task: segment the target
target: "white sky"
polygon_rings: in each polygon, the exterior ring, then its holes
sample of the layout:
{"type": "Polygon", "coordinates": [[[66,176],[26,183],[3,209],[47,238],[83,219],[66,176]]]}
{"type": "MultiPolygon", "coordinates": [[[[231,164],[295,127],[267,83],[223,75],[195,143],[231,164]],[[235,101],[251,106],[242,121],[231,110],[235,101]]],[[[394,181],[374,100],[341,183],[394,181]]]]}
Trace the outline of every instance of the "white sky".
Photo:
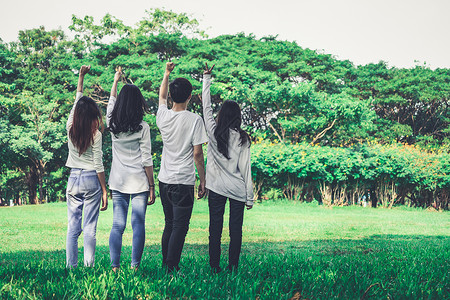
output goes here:
{"type": "Polygon", "coordinates": [[[269,35],[278,35],[281,40],[297,41],[300,46],[318,50],[335,55],[340,59],[348,59],[359,65],[383,60],[388,62],[390,66],[405,67],[412,67],[416,65],[416,60],[433,68],[450,68],[450,1],[446,0],[309,0],[278,0],[274,1],[256,0],[226,0],[222,1],[208,0],[124,0],[120,1],[114,0],[2,0],[0,7],[0,38],[7,42],[17,40],[18,30],[35,28],[43,24],[48,30],[60,27],[68,33],[72,14],[82,17],[88,14],[98,20],[108,12],[122,20],[128,25],[133,25],[143,17],[145,9],[158,7],[191,14],[200,21],[200,25],[212,37],[222,34],[233,34],[238,32],[253,33],[258,37],[269,35]]]}

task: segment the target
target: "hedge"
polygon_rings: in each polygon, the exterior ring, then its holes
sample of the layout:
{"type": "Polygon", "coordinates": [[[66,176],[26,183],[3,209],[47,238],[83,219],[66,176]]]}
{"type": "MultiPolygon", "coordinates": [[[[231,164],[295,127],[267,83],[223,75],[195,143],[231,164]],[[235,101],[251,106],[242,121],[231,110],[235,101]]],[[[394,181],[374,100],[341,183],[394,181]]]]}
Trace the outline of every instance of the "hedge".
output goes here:
{"type": "Polygon", "coordinates": [[[378,203],[385,207],[391,207],[395,204],[406,204],[419,207],[426,207],[433,206],[439,209],[448,209],[450,185],[450,154],[442,151],[428,152],[411,146],[400,144],[387,145],[373,144],[355,144],[348,148],[319,146],[304,144],[292,144],[270,143],[262,141],[252,144],[252,173],[254,180],[256,198],[271,189],[281,189],[285,197],[291,200],[306,201],[311,201],[315,199],[327,205],[344,205],[361,203],[363,201],[370,201],[374,207],[378,203]]]}

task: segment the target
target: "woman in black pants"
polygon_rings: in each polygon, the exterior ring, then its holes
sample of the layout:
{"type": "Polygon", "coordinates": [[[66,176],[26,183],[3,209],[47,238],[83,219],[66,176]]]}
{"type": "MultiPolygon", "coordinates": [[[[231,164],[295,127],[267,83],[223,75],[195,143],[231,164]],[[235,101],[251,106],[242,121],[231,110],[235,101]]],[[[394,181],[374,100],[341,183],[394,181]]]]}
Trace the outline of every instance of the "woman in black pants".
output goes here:
{"type": "Polygon", "coordinates": [[[236,102],[227,100],[222,105],[217,117],[217,123],[213,116],[210,95],[211,73],[214,66],[209,69],[206,63],[203,79],[203,91],[202,96],[204,121],[209,140],[208,146],[206,176],[206,187],[209,191],[209,198],[208,202],[210,215],[209,238],[209,246],[210,264],[213,272],[220,272],[221,237],[222,233],[225,205],[228,197],[230,204],[229,233],[230,233],[229,260],[228,270],[237,269],[242,241],[242,228],[245,205],[250,210],[253,206],[253,189],[251,176],[250,149],[251,142],[247,133],[241,129],[241,111],[239,106],[236,102]]]}

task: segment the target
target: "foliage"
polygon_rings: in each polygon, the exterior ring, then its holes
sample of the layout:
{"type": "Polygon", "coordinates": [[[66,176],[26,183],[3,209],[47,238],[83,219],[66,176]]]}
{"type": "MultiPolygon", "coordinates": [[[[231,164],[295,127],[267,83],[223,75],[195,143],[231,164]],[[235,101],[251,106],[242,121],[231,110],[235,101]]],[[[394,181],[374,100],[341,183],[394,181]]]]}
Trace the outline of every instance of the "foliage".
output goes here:
{"type": "Polygon", "coordinates": [[[365,196],[376,206],[377,202],[386,207],[391,207],[395,204],[407,204],[413,206],[425,207],[432,206],[438,209],[448,209],[450,192],[450,154],[441,151],[433,153],[429,153],[415,147],[398,144],[387,145],[373,144],[356,144],[347,148],[339,147],[313,146],[306,144],[270,144],[263,142],[252,145],[252,171],[258,195],[262,195],[262,188],[267,190],[275,188],[283,191],[286,198],[293,200],[310,201],[314,199],[329,205],[340,205],[359,204],[365,196]]]}
{"type": "MultiPolygon", "coordinates": [[[[341,61],[330,55],[303,48],[294,42],[282,41],[272,36],[257,39],[253,34],[223,35],[208,39],[197,21],[187,14],[158,9],[147,10],[140,23],[131,27],[109,13],[97,23],[92,17],[72,17],[72,25],[68,28],[76,34],[72,40],[61,30],[47,30],[43,27],[20,31],[18,41],[7,44],[0,42],[0,125],[2,129],[0,140],[2,158],[0,172],[2,186],[0,198],[22,198],[27,194],[29,202],[62,200],[64,195],[63,186],[60,182],[67,174],[64,165],[67,154],[64,125],[75,94],[77,79],[77,71],[82,64],[89,64],[93,67],[85,80],[85,94],[93,98],[105,109],[116,66],[123,66],[125,77],[121,84],[132,83],[138,86],[149,103],[152,114],[146,118],[151,127],[153,150],[157,169],[162,143],[154,119],[157,108],[157,98],[165,63],[169,59],[177,64],[172,76],[190,78],[194,88],[190,110],[201,114],[201,75],[204,62],[216,63],[213,76],[212,93],[213,108],[216,113],[224,99],[236,100],[242,107],[244,124],[255,139],[262,137],[269,143],[276,141],[281,144],[307,144],[334,148],[343,146],[342,153],[353,152],[352,145],[371,142],[382,144],[402,143],[406,145],[416,145],[428,151],[449,150],[450,117],[448,103],[450,92],[450,71],[446,69],[432,70],[426,66],[404,69],[388,68],[385,62],[355,67],[349,60],[341,61]],[[19,178],[27,186],[5,195],[4,189],[19,178]]],[[[320,164],[309,170],[298,170],[300,174],[307,174],[305,184],[308,189],[303,196],[291,175],[272,178],[274,187],[293,186],[285,195],[291,198],[300,193],[299,199],[314,199],[321,190],[316,186],[322,182],[322,193],[334,194],[324,183],[358,180],[344,173],[338,176],[336,171],[321,168],[320,164]],[[314,178],[330,173],[319,181],[314,178]]],[[[432,183],[419,184],[407,179],[408,190],[420,191],[416,196],[421,199],[443,197],[448,187],[432,189],[432,183]]],[[[105,165],[109,166],[111,158],[109,136],[104,134],[105,165]]],[[[259,170],[257,163],[255,172],[269,177],[286,172],[259,170]]],[[[366,185],[380,178],[361,177],[366,185]]],[[[278,157],[280,149],[276,147],[266,152],[278,157]]],[[[395,180],[397,186],[406,179],[401,177],[395,180]]],[[[391,192],[382,192],[393,196],[391,180],[391,192]]]]}

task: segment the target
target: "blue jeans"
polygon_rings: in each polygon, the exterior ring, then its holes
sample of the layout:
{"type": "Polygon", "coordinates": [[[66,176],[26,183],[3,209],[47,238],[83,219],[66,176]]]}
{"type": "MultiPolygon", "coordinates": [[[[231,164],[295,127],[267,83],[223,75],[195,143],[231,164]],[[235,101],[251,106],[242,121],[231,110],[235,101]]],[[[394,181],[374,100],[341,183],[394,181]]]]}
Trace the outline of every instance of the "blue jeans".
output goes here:
{"type": "Polygon", "coordinates": [[[139,266],[141,259],[145,242],[145,217],[149,192],[145,192],[134,194],[127,194],[112,190],[113,208],[113,222],[112,229],[110,234],[109,243],[111,263],[112,267],[119,267],[122,244],[122,236],[126,226],[127,217],[130,198],[131,198],[132,207],[131,222],[133,232],[132,245],[132,259],[131,266],[135,267],[139,266]]]}
{"type": "Polygon", "coordinates": [[[82,231],[84,232],[84,266],[91,266],[94,264],[96,240],[96,230],[102,193],[101,192],[101,186],[95,170],[88,171],[76,168],[72,169],[68,180],[66,193],[68,212],[68,224],[66,246],[66,263],[67,267],[76,267],[78,263],[78,238],[82,231]],[[83,231],[81,226],[83,207],[84,208],[83,231]]]}

